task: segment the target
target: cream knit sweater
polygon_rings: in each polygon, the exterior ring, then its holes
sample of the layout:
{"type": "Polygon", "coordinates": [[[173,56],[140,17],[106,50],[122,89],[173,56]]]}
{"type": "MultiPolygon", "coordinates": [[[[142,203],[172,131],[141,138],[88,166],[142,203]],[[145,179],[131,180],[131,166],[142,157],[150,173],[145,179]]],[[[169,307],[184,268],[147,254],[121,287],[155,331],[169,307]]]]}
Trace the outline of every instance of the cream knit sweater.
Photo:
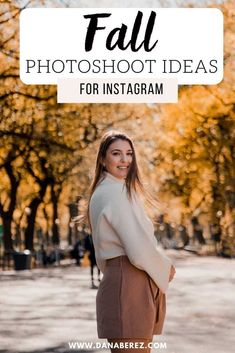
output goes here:
{"type": "Polygon", "coordinates": [[[157,241],[154,235],[154,229],[152,223],[146,214],[140,198],[135,193],[132,202],[128,199],[125,181],[117,178],[105,171],[105,177],[97,186],[90,200],[89,213],[92,230],[92,234],[96,257],[98,267],[104,274],[105,266],[105,260],[122,255],[126,255],[134,266],[146,272],[153,280],[163,293],[167,292],[171,263],[170,259],[164,255],[157,245],[157,241]]]}

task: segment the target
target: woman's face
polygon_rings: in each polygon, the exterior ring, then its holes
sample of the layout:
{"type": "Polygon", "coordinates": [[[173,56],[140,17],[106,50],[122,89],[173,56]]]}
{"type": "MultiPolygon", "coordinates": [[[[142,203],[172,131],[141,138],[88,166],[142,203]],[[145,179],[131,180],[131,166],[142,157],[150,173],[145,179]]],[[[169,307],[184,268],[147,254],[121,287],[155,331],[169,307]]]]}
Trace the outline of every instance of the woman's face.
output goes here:
{"type": "Polygon", "coordinates": [[[132,161],[133,152],[131,147],[128,141],[119,139],[115,141],[114,141],[107,149],[105,158],[103,162],[104,166],[105,166],[107,171],[115,177],[121,179],[125,178],[127,175],[130,166],[132,161]]]}

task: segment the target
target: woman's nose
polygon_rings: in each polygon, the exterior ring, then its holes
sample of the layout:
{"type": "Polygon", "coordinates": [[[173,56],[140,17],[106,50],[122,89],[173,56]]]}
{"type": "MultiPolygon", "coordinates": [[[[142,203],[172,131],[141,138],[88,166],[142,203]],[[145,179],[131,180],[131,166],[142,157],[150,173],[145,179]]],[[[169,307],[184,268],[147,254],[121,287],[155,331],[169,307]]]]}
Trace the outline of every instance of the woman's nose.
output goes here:
{"type": "Polygon", "coordinates": [[[126,162],[127,160],[127,156],[125,155],[121,155],[121,160],[122,162],[126,162]]]}

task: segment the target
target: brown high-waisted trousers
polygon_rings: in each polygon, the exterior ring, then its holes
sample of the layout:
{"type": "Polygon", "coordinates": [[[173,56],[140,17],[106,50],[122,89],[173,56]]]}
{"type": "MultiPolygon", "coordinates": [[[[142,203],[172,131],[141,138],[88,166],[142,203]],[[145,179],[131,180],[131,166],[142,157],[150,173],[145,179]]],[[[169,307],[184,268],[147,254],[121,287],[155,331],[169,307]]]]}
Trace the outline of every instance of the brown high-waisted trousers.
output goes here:
{"type": "Polygon", "coordinates": [[[99,338],[135,338],[152,339],[153,335],[158,335],[162,333],[166,310],[166,300],[165,296],[156,285],[146,272],[139,269],[131,264],[127,256],[120,256],[107,260],[104,274],[98,289],[96,300],[97,328],[99,338]]]}

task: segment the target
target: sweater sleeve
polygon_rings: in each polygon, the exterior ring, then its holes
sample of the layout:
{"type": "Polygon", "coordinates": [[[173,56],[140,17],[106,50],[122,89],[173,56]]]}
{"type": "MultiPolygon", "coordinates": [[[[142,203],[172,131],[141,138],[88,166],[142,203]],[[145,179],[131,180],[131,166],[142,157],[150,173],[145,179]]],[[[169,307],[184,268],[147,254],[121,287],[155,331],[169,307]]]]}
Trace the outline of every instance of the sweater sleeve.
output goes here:
{"type": "Polygon", "coordinates": [[[156,237],[155,239],[153,227],[149,226],[150,221],[147,217],[145,212],[135,201],[128,200],[127,193],[124,189],[122,193],[113,195],[110,199],[109,202],[104,211],[104,216],[118,236],[131,263],[136,267],[148,273],[148,274],[164,294],[167,291],[168,287],[171,264],[170,259],[163,254],[158,247],[156,237]]]}

